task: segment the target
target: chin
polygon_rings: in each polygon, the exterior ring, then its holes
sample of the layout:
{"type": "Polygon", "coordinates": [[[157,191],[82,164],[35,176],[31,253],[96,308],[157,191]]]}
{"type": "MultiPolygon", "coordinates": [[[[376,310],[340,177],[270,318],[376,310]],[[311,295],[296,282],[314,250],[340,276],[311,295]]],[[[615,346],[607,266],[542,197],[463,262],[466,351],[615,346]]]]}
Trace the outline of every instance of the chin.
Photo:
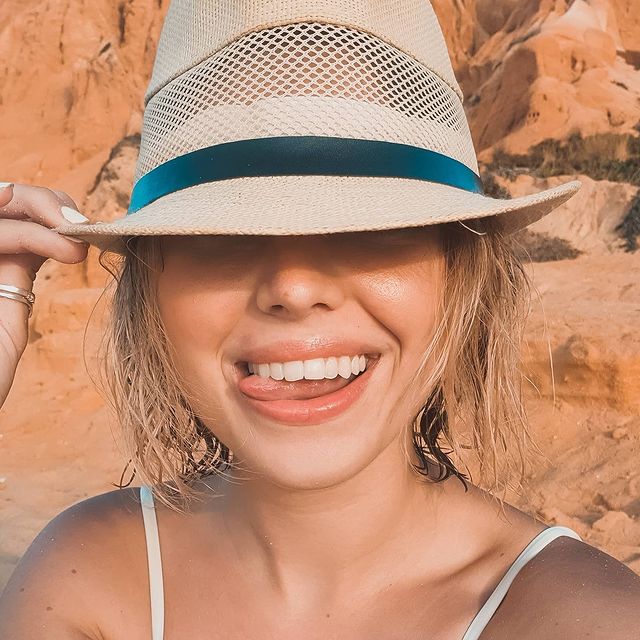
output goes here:
{"type": "MultiPolygon", "coordinates": [[[[356,389],[355,397],[346,402],[340,413],[323,418],[317,415],[310,423],[279,419],[278,412],[262,412],[236,392],[233,386],[218,396],[230,399],[229,403],[222,402],[217,405],[225,408],[217,421],[220,431],[210,424],[213,431],[233,452],[235,467],[233,476],[240,481],[261,482],[294,490],[326,489],[346,482],[366,469],[385,452],[391,451],[395,462],[401,465],[404,455],[399,445],[401,432],[409,428],[411,417],[405,398],[400,404],[390,388],[388,371],[377,363],[342,391],[356,389]],[[357,384],[362,384],[362,389],[358,392],[357,384]],[[369,384],[368,378],[375,373],[369,384]]],[[[212,415],[213,406],[205,407],[205,415],[212,415]]]]}
{"type": "Polygon", "coordinates": [[[234,458],[238,463],[236,476],[268,483],[293,490],[326,489],[346,482],[364,470],[390,446],[397,434],[389,430],[389,421],[385,421],[387,429],[382,429],[383,421],[377,425],[369,419],[356,424],[327,423],[320,425],[301,427],[262,428],[256,424],[248,437],[234,448],[234,458]]]}

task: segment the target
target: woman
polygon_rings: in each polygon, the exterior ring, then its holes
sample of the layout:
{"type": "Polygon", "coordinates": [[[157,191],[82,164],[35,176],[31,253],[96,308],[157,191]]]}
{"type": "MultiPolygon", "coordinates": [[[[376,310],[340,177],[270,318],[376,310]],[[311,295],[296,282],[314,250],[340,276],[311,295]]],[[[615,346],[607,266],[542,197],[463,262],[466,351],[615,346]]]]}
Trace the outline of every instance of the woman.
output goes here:
{"type": "Polygon", "coordinates": [[[509,244],[508,233],[539,218],[577,191],[575,182],[523,198],[500,202],[483,195],[460,94],[432,8],[419,0],[396,3],[323,1],[190,3],[174,1],[167,16],[146,103],[144,132],[129,215],[115,222],[88,224],[67,194],[22,184],[0,189],[0,309],[3,325],[2,399],[6,396],[26,341],[31,285],[44,259],[75,263],[86,258],[88,241],[110,252],[117,282],[105,359],[108,391],[144,487],[124,488],[78,503],[49,523],[23,557],[0,601],[0,638],[403,638],[636,638],[639,633],[640,578],[563,527],[549,527],[480,489],[458,468],[469,449],[479,460],[483,483],[496,489],[520,467],[530,447],[520,399],[517,347],[527,304],[527,278],[509,244]]]}

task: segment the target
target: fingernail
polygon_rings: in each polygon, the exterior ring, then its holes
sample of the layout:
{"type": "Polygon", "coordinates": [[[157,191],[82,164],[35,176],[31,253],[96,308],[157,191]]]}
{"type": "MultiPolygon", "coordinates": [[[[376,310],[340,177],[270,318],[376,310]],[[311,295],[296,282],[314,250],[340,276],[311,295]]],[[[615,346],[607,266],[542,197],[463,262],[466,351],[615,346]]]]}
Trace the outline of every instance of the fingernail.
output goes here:
{"type": "Polygon", "coordinates": [[[0,189],[7,188],[15,185],[13,184],[15,183],[10,182],[0,182],[0,189]]]}
{"type": "Polygon", "coordinates": [[[61,211],[62,215],[64,216],[66,220],[72,223],[82,223],[87,222],[90,220],[82,214],[76,210],[66,206],[62,206],[61,211]]]}

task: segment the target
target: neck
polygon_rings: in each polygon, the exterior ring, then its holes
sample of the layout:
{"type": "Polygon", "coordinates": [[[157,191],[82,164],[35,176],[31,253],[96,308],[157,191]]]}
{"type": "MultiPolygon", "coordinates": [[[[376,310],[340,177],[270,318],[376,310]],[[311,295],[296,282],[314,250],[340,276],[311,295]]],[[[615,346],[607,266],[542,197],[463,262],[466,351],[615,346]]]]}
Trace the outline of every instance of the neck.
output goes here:
{"type": "MultiPolygon", "coordinates": [[[[324,599],[323,593],[334,594],[362,583],[363,575],[371,575],[388,585],[390,577],[406,575],[411,572],[416,545],[435,534],[437,527],[432,516],[444,491],[444,485],[431,483],[420,477],[410,467],[402,452],[401,442],[395,441],[368,466],[356,475],[337,485],[322,489],[306,490],[289,489],[262,481],[252,481],[230,486],[228,492],[228,526],[232,529],[237,548],[246,563],[248,558],[253,565],[253,575],[260,574],[282,594],[296,594],[297,599],[305,590],[313,600],[324,599]]],[[[382,588],[382,584],[372,585],[373,589],[382,588]]]]}

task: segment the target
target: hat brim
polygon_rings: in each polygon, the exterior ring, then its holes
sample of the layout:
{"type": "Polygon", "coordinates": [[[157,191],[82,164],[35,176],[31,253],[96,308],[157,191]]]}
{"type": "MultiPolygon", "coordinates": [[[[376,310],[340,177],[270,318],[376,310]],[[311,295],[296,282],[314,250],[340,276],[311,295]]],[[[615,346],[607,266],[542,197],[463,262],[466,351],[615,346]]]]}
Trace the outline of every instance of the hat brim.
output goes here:
{"type": "Polygon", "coordinates": [[[301,176],[297,175],[241,178],[205,183],[166,195],[134,213],[110,222],[66,224],[54,228],[61,234],[76,237],[100,248],[124,253],[124,236],[152,235],[305,235],[376,230],[422,226],[457,221],[465,221],[494,216],[501,232],[508,234],[523,228],[541,218],[573,196],[581,187],[580,180],[574,180],[537,193],[510,199],[498,199],[436,183],[404,178],[333,176],[301,176]]]}

